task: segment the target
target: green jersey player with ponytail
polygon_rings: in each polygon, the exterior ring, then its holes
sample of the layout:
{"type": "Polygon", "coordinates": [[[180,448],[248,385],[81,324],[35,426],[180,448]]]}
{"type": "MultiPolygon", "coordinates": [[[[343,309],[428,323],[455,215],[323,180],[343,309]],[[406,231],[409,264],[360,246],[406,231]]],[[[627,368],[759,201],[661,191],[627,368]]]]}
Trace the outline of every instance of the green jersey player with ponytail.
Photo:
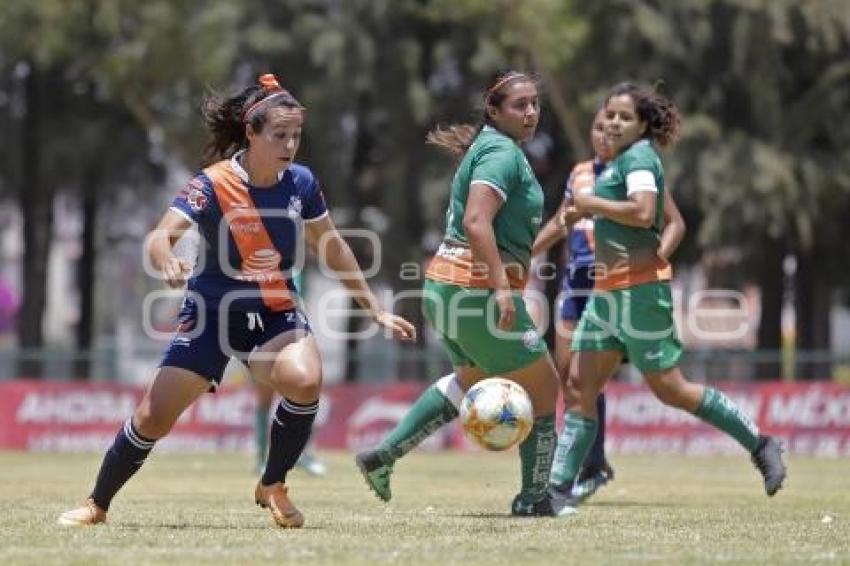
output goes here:
{"type": "Polygon", "coordinates": [[[521,384],[531,397],[536,418],[530,434],[519,446],[522,473],[521,487],[512,504],[510,513],[521,516],[550,516],[554,514],[546,487],[555,443],[554,413],[558,387],[558,375],[546,347],[527,312],[521,294],[528,274],[531,248],[540,227],[544,195],[519,145],[533,136],[540,115],[536,84],[527,74],[513,71],[495,75],[484,95],[484,118],[480,127],[458,126],[432,132],[428,140],[461,160],[452,183],[445,238],[427,272],[423,298],[424,313],[447,350],[455,370],[425,391],[406,415],[377,448],[358,454],[356,461],[370,488],[384,501],[391,499],[390,476],[396,461],[432,433],[458,415],[458,406],[465,390],[486,377],[498,375],[521,384]]]}

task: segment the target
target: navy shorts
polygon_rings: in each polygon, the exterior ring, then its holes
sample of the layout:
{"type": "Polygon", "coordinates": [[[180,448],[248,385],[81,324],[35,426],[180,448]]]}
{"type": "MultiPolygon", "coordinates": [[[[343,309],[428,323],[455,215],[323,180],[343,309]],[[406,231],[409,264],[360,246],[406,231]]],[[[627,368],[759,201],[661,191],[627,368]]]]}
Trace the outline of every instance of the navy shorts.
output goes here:
{"type": "Polygon", "coordinates": [[[186,298],[178,316],[178,327],[163,357],[160,367],[171,366],[193,371],[210,381],[215,386],[219,385],[230,357],[235,357],[246,364],[251,352],[282,333],[294,330],[310,333],[308,321],[301,311],[295,309],[283,311],[262,310],[258,312],[248,312],[232,310],[220,312],[215,309],[200,309],[194,300],[186,298]]]}
{"type": "Polygon", "coordinates": [[[560,319],[564,321],[578,321],[580,318],[592,293],[594,285],[594,281],[590,277],[590,266],[581,266],[567,271],[562,279],[561,292],[560,319]]]}

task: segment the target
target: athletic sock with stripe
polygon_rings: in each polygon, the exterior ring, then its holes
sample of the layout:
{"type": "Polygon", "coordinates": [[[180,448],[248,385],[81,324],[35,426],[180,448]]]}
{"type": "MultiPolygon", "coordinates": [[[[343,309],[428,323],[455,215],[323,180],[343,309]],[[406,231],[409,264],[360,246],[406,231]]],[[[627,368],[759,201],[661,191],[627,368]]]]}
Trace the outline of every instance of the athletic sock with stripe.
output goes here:
{"type": "Polygon", "coordinates": [[[263,485],[271,485],[278,482],[285,482],[287,472],[293,468],[308,442],[319,405],[318,399],[306,404],[299,404],[283,397],[276,411],[270,430],[268,456],[262,480],[263,485]]]}
{"type": "Polygon", "coordinates": [[[117,435],[112,445],[105,454],[91,497],[100,508],[107,510],[113,498],[121,488],[141,467],[155,444],[155,440],[145,438],[136,429],[130,417],[125,423],[117,435]]]}

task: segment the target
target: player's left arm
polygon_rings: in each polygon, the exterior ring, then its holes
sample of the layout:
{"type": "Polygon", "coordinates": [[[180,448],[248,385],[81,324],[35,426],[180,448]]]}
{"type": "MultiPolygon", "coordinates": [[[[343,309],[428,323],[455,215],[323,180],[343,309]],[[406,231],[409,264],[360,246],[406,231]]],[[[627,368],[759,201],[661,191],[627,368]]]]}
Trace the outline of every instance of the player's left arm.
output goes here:
{"type": "Polygon", "coordinates": [[[339,279],[353,295],[359,306],[378,324],[392,331],[395,337],[407,341],[416,340],[416,331],[414,326],[406,320],[393,314],[387,312],[381,307],[366,281],[363,273],[350,247],[337,230],[329,215],[325,215],[315,220],[305,223],[304,232],[306,244],[317,256],[321,262],[334,272],[339,279]]]}
{"type": "Polygon", "coordinates": [[[600,215],[622,224],[629,226],[644,228],[651,227],[655,219],[655,212],[657,193],[641,191],[633,194],[625,201],[614,201],[593,195],[577,194],[575,200],[578,211],[585,214],[600,215]]]}
{"type": "Polygon", "coordinates": [[[642,228],[650,228],[655,221],[658,192],[654,174],[648,168],[630,171],[626,176],[627,200],[621,201],[609,200],[595,195],[592,189],[588,188],[578,191],[574,197],[576,206],[579,212],[600,215],[624,225],[642,228]]]}
{"type": "Polygon", "coordinates": [[[668,261],[683,239],[686,232],[686,224],[669,190],[666,190],[664,196],[664,218],[665,224],[661,235],[661,239],[658,251],[659,256],[668,261]]]}

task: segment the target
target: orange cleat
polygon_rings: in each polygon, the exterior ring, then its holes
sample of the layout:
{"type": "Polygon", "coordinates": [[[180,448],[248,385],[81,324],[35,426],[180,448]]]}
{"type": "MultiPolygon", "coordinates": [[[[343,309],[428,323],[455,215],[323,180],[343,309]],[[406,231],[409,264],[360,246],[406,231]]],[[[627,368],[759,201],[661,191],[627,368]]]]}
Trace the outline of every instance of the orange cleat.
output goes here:
{"type": "Polygon", "coordinates": [[[88,498],[82,506],[65,512],[58,518],[57,523],[64,526],[87,526],[105,523],[106,519],[106,511],[96,505],[92,498],[88,498]]]}
{"type": "Polygon", "coordinates": [[[304,522],[304,518],[302,514],[292,503],[287,495],[288,489],[284,484],[280,482],[267,486],[262,484],[262,482],[258,482],[255,492],[255,500],[258,505],[263,508],[269,508],[275,523],[283,528],[299,528],[303,526],[304,522]]]}

